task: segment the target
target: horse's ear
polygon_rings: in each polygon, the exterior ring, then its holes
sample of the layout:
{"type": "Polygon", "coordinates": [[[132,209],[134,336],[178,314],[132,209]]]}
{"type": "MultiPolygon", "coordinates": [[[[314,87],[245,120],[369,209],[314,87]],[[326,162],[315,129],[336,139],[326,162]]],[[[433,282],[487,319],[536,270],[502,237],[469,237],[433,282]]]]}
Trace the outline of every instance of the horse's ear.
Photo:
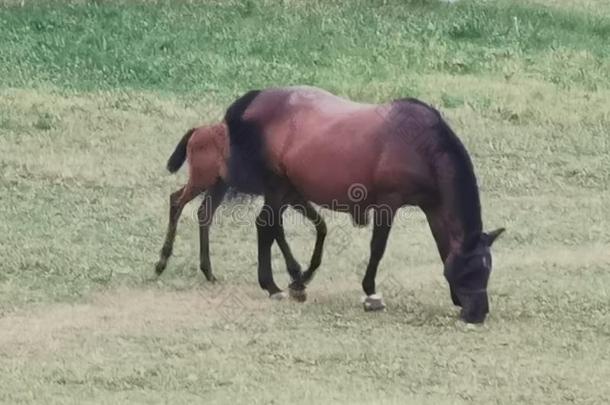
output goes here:
{"type": "Polygon", "coordinates": [[[487,246],[491,246],[494,242],[505,230],[505,228],[498,228],[498,229],[491,231],[487,233],[484,233],[484,240],[487,245],[487,246]]]}

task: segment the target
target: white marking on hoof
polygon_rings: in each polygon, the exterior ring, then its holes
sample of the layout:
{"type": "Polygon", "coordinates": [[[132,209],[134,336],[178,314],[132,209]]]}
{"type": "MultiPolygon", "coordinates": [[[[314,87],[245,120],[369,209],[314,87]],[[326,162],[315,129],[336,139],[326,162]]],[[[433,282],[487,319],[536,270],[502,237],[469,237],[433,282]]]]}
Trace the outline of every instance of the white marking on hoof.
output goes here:
{"type": "Polygon", "coordinates": [[[270,298],[272,300],[280,301],[286,298],[287,296],[285,292],[281,291],[270,295],[269,299],[270,298]]]}
{"type": "Polygon", "coordinates": [[[380,311],[385,309],[385,304],[381,294],[372,294],[363,298],[363,302],[364,310],[368,312],[369,311],[380,311]]]}

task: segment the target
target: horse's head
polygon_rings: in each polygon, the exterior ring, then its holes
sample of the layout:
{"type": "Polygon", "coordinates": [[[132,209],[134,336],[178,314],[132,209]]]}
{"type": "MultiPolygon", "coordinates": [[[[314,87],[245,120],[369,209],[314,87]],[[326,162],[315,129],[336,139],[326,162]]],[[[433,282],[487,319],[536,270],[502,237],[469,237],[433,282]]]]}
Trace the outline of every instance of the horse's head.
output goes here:
{"type": "Polygon", "coordinates": [[[444,274],[450,285],[451,295],[454,304],[462,307],[460,317],[467,323],[482,323],[489,311],[487,288],[488,282],[492,268],[492,261],[490,247],[500,234],[504,232],[504,227],[487,233],[482,233],[473,249],[469,251],[453,255],[445,265],[444,274]]]}

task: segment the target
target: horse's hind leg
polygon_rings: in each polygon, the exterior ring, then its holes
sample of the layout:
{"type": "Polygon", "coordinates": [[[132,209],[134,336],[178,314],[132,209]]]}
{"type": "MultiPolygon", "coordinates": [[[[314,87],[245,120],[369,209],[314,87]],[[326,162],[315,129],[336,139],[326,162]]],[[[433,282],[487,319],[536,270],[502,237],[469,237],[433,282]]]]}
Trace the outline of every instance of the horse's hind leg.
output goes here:
{"type": "Polygon", "coordinates": [[[286,262],[286,267],[292,281],[289,292],[291,297],[300,302],[304,302],[306,299],[305,286],[301,282],[303,275],[300,265],[294,257],[285,237],[283,222],[283,213],[286,209],[286,205],[282,204],[279,211],[279,215],[275,238],[278,245],[286,262]]]}
{"type": "Polygon", "coordinates": [[[189,186],[185,186],[170,195],[169,221],[165,241],[160,253],[160,258],[155,267],[155,273],[160,276],[165,269],[168,260],[171,255],[176,234],[177,224],[184,207],[193,197],[192,191],[189,186]]]}
{"type": "Polygon", "coordinates": [[[211,264],[209,254],[209,229],[212,223],[213,217],[216,210],[221,203],[227,191],[227,187],[225,183],[219,180],[207,193],[198,210],[198,216],[200,239],[200,269],[208,281],[214,282],[216,279],[212,272],[211,264]]]}
{"type": "Polygon", "coordinates": [[[323,252],[324,241],[327,233],[327,227],[324,220],[310,203],[303,199],[292,204],[293,208],[299,212],[312,222],[315,226],[316,232],[316,240],[309,267],[302,276],[301,281],[304,285],[310,282],[321,263],[323,252]]]}
{"type": "Polygon", "coordinates": [[[283,226],[283,222],[277,232],[276,241],[281,252],[285,260],[286,264],[287,270],[292,280],[297,280],[301,279],[302,275],[302,271],[300,265],[295,258],[286,240],[283,226]]]}
{"type": "Polygon", "coordinates": [[[271,247],[278,234],[278,231],[281,227],[280,223],[281,211],[278,205],[271,202],[271,199],[266,196],[265,200],[265,204],[256,219],[258,250],[258,279],[260,287],[268,292],[271,298],[278,299],[284,298],[282,292],[276,284],[273,278],[271,263],[271,247]]]}

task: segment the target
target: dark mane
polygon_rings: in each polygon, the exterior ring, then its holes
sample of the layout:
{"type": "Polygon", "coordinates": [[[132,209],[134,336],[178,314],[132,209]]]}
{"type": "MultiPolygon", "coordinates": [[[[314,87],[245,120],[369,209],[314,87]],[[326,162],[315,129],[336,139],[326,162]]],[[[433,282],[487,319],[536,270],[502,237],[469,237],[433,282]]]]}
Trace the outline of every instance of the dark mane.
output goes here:
{"type": "Polygon", "coordinates": [[[263,194],[264,178],[267,171],[263,153],[263,140],[261,131],[256,123],[244,119],[243,114],[255,98],[260,94],[260,90],[252,90],[247,93],[232,103],[227,110],[224,118],[228,128],[230,142],[229,175],[229,185],[232,189],[229,194],[241,193],[258,195],[263,194]]]}
{"type": "Polygon", "coordinates": [[[482,231],[481,206],[478,185],[471,159],[463,144],[457,136],[444,120],[441,119],[439,123],[439,133],[444,139],[444,145],[449,156],[453,163],[455,170],[455,174],[453,180],[453,190],[459,214],[464,229],[464,250],[468,251],[475,248],[482,231]]]}
{"type": "MultiPolygon", "coordinates": [[[[400,103],[410,103],[422,106],[433,112],[438,118],[436,126],[436,133],[440,139],[439,149],[449,160],[454,172],[449,186],[450,190],[446,190],[451,194],[450,200],[454,203],[458,217],[462,224],[465,238],[463,248],[467,251],[475,247],[482,231],[481,208],[478,185],[472,162],[468,153],[462,142],[445,121],[439,111],[427,104],[415,98],[407,98],[394,101],[400,103]]],[[[441,162],[436,166],[437,172],[441,170],[441,162]]]]}
{"type": "Polygon", "coordinates": [[[397,99],[396,99],[392,102],[397,103],[407,103],[416,104],[424,107],[434,112],[434,113],[440,117],[440,113],[434,108],[426,103],[418,99],[410,97],[405,98],[397,99]]]}

